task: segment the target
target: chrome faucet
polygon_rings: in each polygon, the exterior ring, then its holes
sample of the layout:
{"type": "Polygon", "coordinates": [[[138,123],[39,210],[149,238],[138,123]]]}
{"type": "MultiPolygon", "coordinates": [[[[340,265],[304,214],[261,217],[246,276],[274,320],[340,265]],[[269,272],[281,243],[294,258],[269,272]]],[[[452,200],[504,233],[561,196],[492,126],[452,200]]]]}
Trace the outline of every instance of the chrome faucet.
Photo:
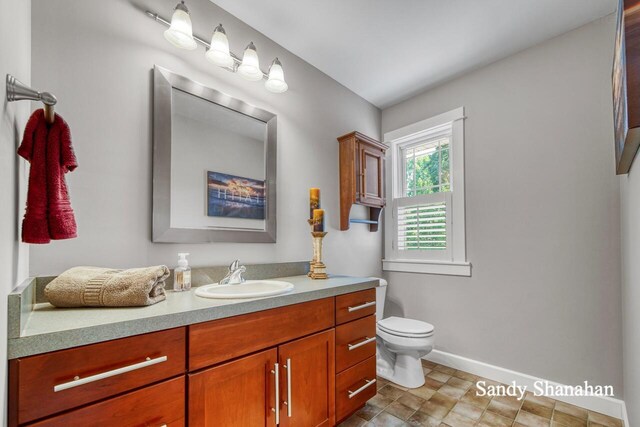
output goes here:
{"type": "Polygon", "coordinates": [[[244,272],[246,272],[246,266],[239,266],[239,260],[235,260],[229,267],[228,272],[224,278],[218,283],[221,285],[236,285],[245,282],[243,275],[244,272]]]}

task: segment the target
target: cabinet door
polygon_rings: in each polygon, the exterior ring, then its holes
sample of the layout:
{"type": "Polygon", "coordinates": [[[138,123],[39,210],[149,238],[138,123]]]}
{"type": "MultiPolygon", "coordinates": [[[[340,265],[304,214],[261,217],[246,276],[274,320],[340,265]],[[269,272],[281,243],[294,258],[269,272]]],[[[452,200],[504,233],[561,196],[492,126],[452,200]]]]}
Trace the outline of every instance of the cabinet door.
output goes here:
{"type": "Polygon", "coordinates": [[[286,427],[292,426],[301,427],[334,426],[335,422],[335,333],[333,329],[319,333],[279,346],[279,358],[282,374],[280,375],[282,408],[280,419],[281,426],[286,427]]]}
{"type": "Polygon", "coordinates": [[[379,207],[384,206],[384,164],[385,160],[383,151],[367,144],[359,143],[360,189],[360,203],[372,206],[379,207]]]}
{"type": "Polygon", "coordinates": [[[276,422],[274,413],[276,401],[275,396],[275,364],[277,360],[277,349],[272,349],[217,366],[189,376],[189,425],[201,427],[209,426],[218,427],[275,426],[276,422]]]}

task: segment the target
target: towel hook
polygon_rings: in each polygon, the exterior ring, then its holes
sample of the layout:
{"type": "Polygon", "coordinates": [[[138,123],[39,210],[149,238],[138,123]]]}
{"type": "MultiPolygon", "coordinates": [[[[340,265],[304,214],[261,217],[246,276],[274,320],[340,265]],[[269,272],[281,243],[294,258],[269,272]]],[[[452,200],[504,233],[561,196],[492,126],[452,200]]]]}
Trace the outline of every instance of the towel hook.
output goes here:
{"type": "Polygon", "coordinates": [[[51,124],[54,120],[54,106],[57,102],[57,98],[52,94],[48,92],[40,92],[29,87],[21,82],[13,76],[7,73],[6,78],[6,98],[8,102],[12,102],[22,100],[28,100],[39,101],[43,103],[45,116],[46,121],[51,124]]]}

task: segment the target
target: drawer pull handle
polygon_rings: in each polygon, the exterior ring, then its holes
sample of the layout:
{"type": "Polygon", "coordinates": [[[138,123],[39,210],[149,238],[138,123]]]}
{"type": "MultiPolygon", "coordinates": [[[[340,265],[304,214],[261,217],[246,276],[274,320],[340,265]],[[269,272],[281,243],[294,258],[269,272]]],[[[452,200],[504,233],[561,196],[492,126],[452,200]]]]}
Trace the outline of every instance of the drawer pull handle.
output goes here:
{"type": "Polygon", "coordinates": [[[354,344],[348,344],[348,350],[350,351],[356,349],[372,342],[376,341],[376,337],[364,337],[366,338],[362,341],[358,343],[354,344]]]}
{"type": "Polygon", "coordinates": [[[350,305],[348,308],[348,312],[351,312],[360,310],[368,307],[375,306],[376,302],[375,301],[371,301],[360,305],[352,307],[350,305]]]}
{"type": "Polygon", "coordinates": [[[283,403],[287,406],[287,413],[288,417],[292,417],[292,402],[291,397],[292,399],[291,379],[292,375],[291,368],[291,360],[289,357],[286,362],[287,364],[284,366],[287,371],[287,399],[288,400],[283,403]]]}
{"type": "Polygon", "coordinates": [[[369,380],[365,379],[366,384],[354,391],[353,392],[349,390],[348,393],[348,398],[350,399],[354,397],[366,389],[371,385],[376,383],[376,379],[369,380]]]}
{"type": "Polygon", "coordinates": [[[73,381],[57,385],[54,386],[54,392],[58,392],[104,379],[140,369],[160,363],[164,362],[168,360],[167,356],[162,356],[157,358],[151,359],[148,356],[145,361],[131,365],[105,372],[83,378],[75,377],[73,381]]]}
{"type": "Polygon", "coordinates": [[[280,411],[279,404],[280,406],[279,388],[280,390],[279,381],[279,363],[274,363],[274,369],[270,371],[275,375],[275,408],[272,408],[272,410],[275,414],[275,423],[276,425],[280,424],[280,411]]]}

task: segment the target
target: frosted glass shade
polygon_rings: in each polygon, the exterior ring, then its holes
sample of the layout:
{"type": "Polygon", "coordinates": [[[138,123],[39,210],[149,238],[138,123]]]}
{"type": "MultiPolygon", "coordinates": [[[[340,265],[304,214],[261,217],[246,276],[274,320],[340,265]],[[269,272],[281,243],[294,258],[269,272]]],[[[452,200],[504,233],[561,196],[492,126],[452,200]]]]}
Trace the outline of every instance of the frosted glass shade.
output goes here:
{"type": "Polygon", "coordinates": [[[232,68],[234,61],[230,54],[228,39],[225,31],[221,24],[214,29],[209,49],[204,56],[211,62],[221,67],[232,68]]]}
{"type": "Polygon", "coordinates": [[[259,60],[256,49],[252,41],[247,47],[244,52],[243,58],[242,62],[238,68],[238,73],[244,78],[250,81],[260,81],[263,77],[262,70],[261,72],[259,65],[259,60]]]}
{"type": "Polygon", "coordinates": [[[286,82],[285,83],[283,68],[280,62],[277,57],[271,65],[269,71],[268,78],[265,84],[266,89],[274,93],[282,93],[288,90],[288,86],[286,82]]]}
{"type": "Polygon", "coordinates": [[[170,43],[179,48],[190,50],[196,49],[197,45],[196,41],[193,39],[192,30],[192,23],[187,9],[183,2],[177,5],[172,17],[170,28],[164,32],[164,36],[170,43]]]}

